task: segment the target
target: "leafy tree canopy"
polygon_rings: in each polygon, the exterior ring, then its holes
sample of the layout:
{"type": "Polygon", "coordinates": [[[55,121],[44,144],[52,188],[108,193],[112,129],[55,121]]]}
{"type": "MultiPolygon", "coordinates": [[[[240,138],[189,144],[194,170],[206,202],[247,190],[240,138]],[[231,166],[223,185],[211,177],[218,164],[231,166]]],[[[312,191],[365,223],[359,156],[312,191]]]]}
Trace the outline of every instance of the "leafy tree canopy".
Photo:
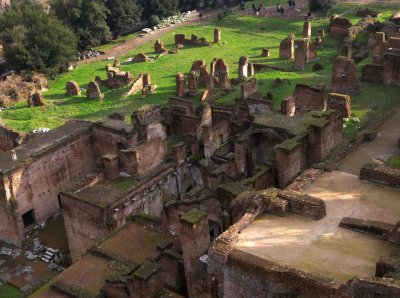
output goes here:
{"type": "Polygon", "coordinates": [[[107,23],[107,18],[110,12],[105,5],[105,0],[53,0],[51,7],[56,16],[72,29],[75,33],[78,39],[78,45],[80,49],[87,49],[98,45],[111,39],[111,33],[107,23]]]}
{"type": "Polygon", "coordinates": [[[4,55],[9,65],[14,69],[19,71],[23,70],[40,72],[52,76],[67,70],[68,64],[76,56],[77,42],[75,35],[56,18],[45,13],[42,6],[25,4],[15,6],[7,10],[0,18],[0,39],[4,46],[4,55]]]}

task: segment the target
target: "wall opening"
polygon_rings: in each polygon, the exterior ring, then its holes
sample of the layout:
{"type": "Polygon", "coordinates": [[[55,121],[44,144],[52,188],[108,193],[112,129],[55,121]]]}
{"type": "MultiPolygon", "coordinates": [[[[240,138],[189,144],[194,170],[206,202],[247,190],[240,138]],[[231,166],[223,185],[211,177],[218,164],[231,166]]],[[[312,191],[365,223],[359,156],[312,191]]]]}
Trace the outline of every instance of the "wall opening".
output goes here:
{"type": "Polygon", "coordinates": [[[35,224],[35,218],[34,209],[32,209],[22,215],[23,222],[24,226],[24,228],[26,228],[30,227],[30,226],[35,224]]]}

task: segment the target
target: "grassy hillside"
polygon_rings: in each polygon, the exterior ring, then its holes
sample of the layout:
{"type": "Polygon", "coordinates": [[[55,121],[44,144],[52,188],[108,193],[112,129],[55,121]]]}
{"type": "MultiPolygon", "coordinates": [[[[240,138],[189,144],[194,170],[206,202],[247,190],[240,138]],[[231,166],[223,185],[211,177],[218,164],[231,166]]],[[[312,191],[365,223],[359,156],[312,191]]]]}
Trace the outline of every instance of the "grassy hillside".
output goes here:
{"type": "MultiPolygon", "coordinates": [[[[123,64],[121,68],[125,71],[131,71],[134,76],[147,72],[151,74],[153,84],[157,85],[156,93],[142,100],[139,94],[127,97],[121,96],[129,87],[111,90],[102,87],[105,97],[103,101],[91,100],[86,99],[85,95],[73,97],[65,95],[65,83],[70,80],[78,82],[83,88],[98,75],[105,79],[105,66],[111,62],[101,61],[81,66],[51,82],[49,91],[45,93],[46,107],[28,108],[26,102],[21,102],[13,108],[1,113],[1,117],[5,120],[5,124],[23,131],[29,131],[41,127],[53,128],[63,124],[65,120],[73,118],[77,119],[94,120],[102,118],[116,110],[128,115],[141,106],[147,104],[166,104],[169,97],[175,94],[175,73],[180,72],[188,73],[193,60],[205,59],[208,65],[213,58],[222,58],[229,64],[231,72],[230,77],[237,77],[237,70],[239,57],[245,55],[253,62],[265,63],[285,69],[287,71],[278,71],[270,70],[256,74],[263,95],[270,89],[275,78],[287,79],[290,83],[273,89],[276,98],[275,107],[279,107],[280,101],[292,93],[297,83],[316,84],[324,84],[329,88],[331,76],[332,62],[332,57],[337,54],[339,45],[337,41],[330,38],[328,33],[324,38],[323,46],[318,51],[319,62],[324,66],[324,70],[317,73],[311,71],[314,63],[308,64],[305,71],[294,71],[291,61],[278,59],[278,49],[280,41],[293,31],[300,38],[303,21],[292,21],[275,18],[268,18],[230,15],[221,21],[215,21],[210,24],[199,24],[184,26],[164,35],[161,39],[169,49],[174,47],[174,33],[196,34],[211,41],[213,36],[213,29],[216,25],[222,29],[222,43],[207,47],[187,46],[176,55],[168,55],[157,58],[152,62],[123,64]],[[263,47],[270,48],[270,58],[261,57],[261,51],[263,47]]],[[[400,88],[396,86],[385,86],[362,82],[362,95],[352,98],[354,115],[362,117],[370,110],[374,109],[378,106],[390,107],[399,103],[395,100],[400,88]]],[[[143,52],[150,56],[155,56],[152,42],[139,47],[121,58],[121,62],[138,53],[143,52]]],[[[221,100],[217,104],[230,105],[238,95],[239,89],[221,100]]],[[[313,22],[313,35],[320,28],[328,29],[326,19],[313,22]]],[[[346,10],[347,6],[342,6],[334,12],[346,10]]],[[[385,15],[390,15],[389,10],[385,15]]],[[[194,102],[200,99],[194,98],[194,102]]]]}

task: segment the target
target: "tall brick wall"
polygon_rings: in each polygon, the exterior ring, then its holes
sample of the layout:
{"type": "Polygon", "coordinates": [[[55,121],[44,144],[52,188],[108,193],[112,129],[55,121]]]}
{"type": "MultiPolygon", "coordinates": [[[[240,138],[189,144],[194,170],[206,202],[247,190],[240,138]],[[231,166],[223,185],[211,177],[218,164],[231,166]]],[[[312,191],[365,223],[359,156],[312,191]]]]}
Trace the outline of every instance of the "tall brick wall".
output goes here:
{"type": "MultiPolygon", "coordinates": [[[[6,198],[2,198],[3,202],[13,197],[17,203],[15,214],[19,232],[19,240],[23,240],[24,229],[22,215],[34,208],[34,215],[36,223],[41,223],[58,212],[59,208],[58,195],[60,191],[67,189],[79,182],[83,181],[86,175],[94,170],[95,166],[90,131],[87,131],[79,136],[74,140],[67,144],[63,144],[60,148],[48,154],[44,154],[29,164],[22,168],[17,169],[8,174],[7,177],[10,182],[4,185],[6,198]]],[[[19,246],[20,242],[15,242],[15,236],[12,241],[19,246]]]]}

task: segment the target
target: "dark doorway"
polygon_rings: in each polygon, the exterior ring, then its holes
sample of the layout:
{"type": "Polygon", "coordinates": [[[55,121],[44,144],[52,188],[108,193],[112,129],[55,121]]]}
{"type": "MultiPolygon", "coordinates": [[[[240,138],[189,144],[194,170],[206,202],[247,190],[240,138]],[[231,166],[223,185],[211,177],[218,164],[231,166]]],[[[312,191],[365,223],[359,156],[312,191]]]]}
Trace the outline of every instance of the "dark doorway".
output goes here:
{"type": "Polygon", "coordinates": [[[34,209],[31,210],[23,214],[22,216],[24,227],[26,228],[30,226],[35,224],[35,220],[34,209]]]}

